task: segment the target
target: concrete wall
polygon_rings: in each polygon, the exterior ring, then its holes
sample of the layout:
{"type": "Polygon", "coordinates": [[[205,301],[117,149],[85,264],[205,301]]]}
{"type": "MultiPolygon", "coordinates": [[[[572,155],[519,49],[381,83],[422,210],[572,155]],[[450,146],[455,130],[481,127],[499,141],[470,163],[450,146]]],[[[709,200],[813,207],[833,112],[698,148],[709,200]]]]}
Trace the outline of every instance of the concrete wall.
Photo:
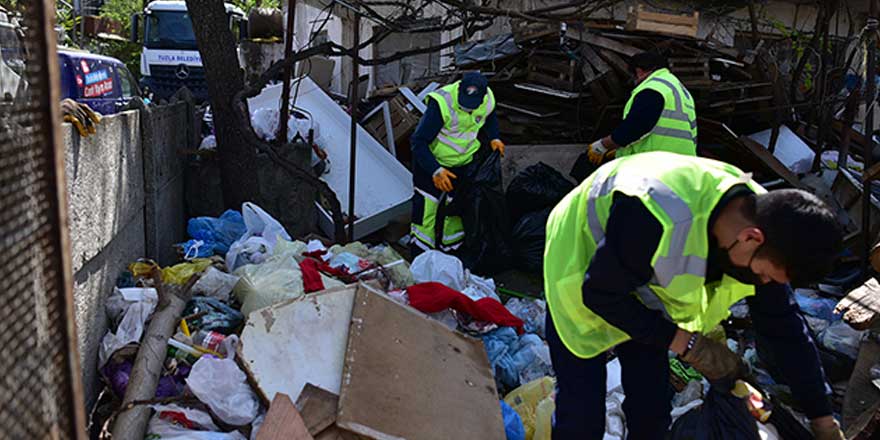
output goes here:
{"type": "Polygon", "coordinates": [[[79,348],[83,370],[87,407],[91,406],[100,386],[97,371],[97,355],[101,340],[107,328],[107,320],[103,305],[116,283],[117,278],[129,263],[143,257],[153,258],[162,264],[172,263],[176,258],[171,245],[185,238],[185,221],[183,185],[183,158],[178,151],[192,146],[193,118],[188,115],[189,103],[179,103],[150,110],[133,110],[105,117],[94,136],[81,138],[70,124],[64,124],[64,141],[66,153],[65,171],[67,176],[70,226],[74,280],[74,291],[79,348]]]}

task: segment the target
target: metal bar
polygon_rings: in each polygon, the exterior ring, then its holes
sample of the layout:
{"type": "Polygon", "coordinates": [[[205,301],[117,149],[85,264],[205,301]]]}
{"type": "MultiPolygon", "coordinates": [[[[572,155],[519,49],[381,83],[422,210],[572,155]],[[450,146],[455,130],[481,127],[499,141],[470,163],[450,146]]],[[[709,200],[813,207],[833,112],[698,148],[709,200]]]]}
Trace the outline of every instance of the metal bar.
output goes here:
{"type": "Polygon", "coordinates": [[[386,131],[386,139],[388,143],[387,147],[389,151],[392,155],[396,157],[396,152],[395,135],[393,130],[393,126],[391,118],[390,109],[387,101],[382,103],[384,104],[382,111],[382,114],[386,131]]]}
{"type": "Polygon", "coordinates": [[[410,88],[406,87],[400,87],[399,91],[419,112],[423,113],[427,110],[427,105],[421,100],[417,96],[410,88]]]}
{"type": "Polygon", "coordinates": [[[357,55],[357,49],[360,43],[360,14],[355,13],[353,18],[354,38],[353,49],[356,55],[352,57],[352,76],[351,87],[349,96],[351,128],[350,139],[349,185],[348,229],[348,241],[353,243],[354,239],[355,207],[355,181],[356,177],[357,123],[357,113],[359,81],[359,65],[357,55]]]}
{"type": "MultiPolygon", "coordinates": [[[[864,134],[866,139],[866,144],[863,156],[865,170],[871,169],[873,162],[873,152],[874,148],[873,135],[874,106],[876,87],[876,64],[875,53],[877,21],[877,9],[876,0],[869,0],[869,12],[867,20],[867,50],[866,89],[865,100],[867,111],[863,125],[864,134]]],[[[863,239],[862,274],[865,279],[869,276],[869,258],[873,239],[870,226],[871,196],[871,181],[866,181],[862,187],[862,229],[863,239]]]]}
{"type": "Polygon", "coordinates": [[[285,30],[285,54],[284,58],[287,63],[284,68],[282,93],[279,122],[279,135],[276,141],[280,145],[287,143],[288,125],[289,113],[290,85],[293,66],[289,61],[292,54],[292,46],[296,0],[288,0],[287,28],[285,30]]]}
{"type": "Polygon", "coordinates": [[[43,68],[39,69],[37,81],[44,93],[39,93],[46,139],[43,147],[47,149],[46,155],[52,159],[43,171],[51,182],[44,197],[54,203],[50,221],[55,230],[47,235],[57,252],[51,256],[52,261],[45,265],[59,279],[56,295],[46,294],[51,301],[60,303],[58,309],[64,311],[64,323],[59,325],[64,338],[57,342],[67,346],[62,352],[66,357],[69,376],[66,382],[70,387],[63,392],[70,408],[71,431],[68,438],[86,440],[86,418],[84,404],[85,400],[82,379],[74,306],[71,246],[67,208],[67,186],[65,172],[65,155],[60,128],[61,116],[59,103],[61,99],[59,65],[57,61],[56,40],[54,31],[55,7],[53,0],[33,1],[33,12],[39,20],[34,35],[40,39],[36,46],[41,48],[39,63],[43,68]]]}

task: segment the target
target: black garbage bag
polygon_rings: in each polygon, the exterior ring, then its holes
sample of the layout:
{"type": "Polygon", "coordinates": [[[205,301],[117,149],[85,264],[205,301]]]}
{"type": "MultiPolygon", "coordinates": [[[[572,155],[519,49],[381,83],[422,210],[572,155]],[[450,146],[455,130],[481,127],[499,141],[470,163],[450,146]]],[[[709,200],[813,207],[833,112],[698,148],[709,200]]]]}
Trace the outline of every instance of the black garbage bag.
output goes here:
{"type": "Polygon", "coordinates": [[[449,206],[443,209],[444,204],[440,204],[441,208],[438,213],[438,223],[448,214],[461,216],[465,232],[464,243],[457,254],[465,266],[477,275],[492,275],[509,268],[511,251],[509,247],[510,233],[509,215],[504,195],[499,189],[501,178],[499,153],[493,152],[469,177],[460,180],[455,198],[449,206]]]}
{"type": "Polygon", "coordinates": [[[546,240],[546,226],[547,220],[553,208],[549,207],[542,210],[529,213],[522,216],[512,228],[510,245],[512,250],[514,267],[524,271],[538,274],[542,273],[544,248],[546,240]]]}
{"type": "Polygon", "coordinates": [[[573,178],[578,182],[582,182],[599,167],[589,161],[588,155],[586,152],[578,156],[569,174],[573,178]]]}
{"type": "Polygon", "coordinates": [[[694,409],[682,416],[673,424],[669,438],[671,440],[760,440],[755,420],[749,412],[745,400],[731,394],[732,383],[728,382],[712,383],[712,385],[706,394],[703,405],[694,409]]]}
{"type": "Polygon", "coordinates": [[[560,173],[543,162],[528,167],[515,176],[508,186],[506,195],[508,205],[511,211],[511,218],[513,222],[518,221],[524,214],[555,206],[564,196],[574,189],[574,185],[560,173]]]}

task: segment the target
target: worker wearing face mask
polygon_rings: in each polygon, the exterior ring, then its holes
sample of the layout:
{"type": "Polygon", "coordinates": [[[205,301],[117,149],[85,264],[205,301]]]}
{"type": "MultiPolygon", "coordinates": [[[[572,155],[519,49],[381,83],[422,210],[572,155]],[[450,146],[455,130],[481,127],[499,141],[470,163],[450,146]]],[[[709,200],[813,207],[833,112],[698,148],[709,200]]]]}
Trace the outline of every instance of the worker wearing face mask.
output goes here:
{"type": "Polygon", "coordinates": [[[412,201],[411,249],[414,254],[431,249],[453,251],[459,248],[465,237],[461,216],[447,215],[442,225],[435,225],[441,200],[446,204],[451,203],[454,197],[457,178],[468,176],[476,165],[472,159],[482,146],[477,134],[484,129],[490,140],[490,148],[504,155],[504,145],[500,139],[493,92],[488,86],[488,80],[478,72],[464,73],[462,79],[430,93],[426,98],[427,108],[411,139],[413,158],[413,175],[414,193],[412,201]]]}
{"type": "Polygon", "coordinates": [[[668,61],[666,57],[654,52],[643,52],[633,56],[628,64],[636,84],[624,109],[622,122],[610,135],[596,141],[587,148],[590,161],[597,165],[607,160],[650,151],[667,151],[692,156],[696,156],[697,121],[694,101],[687,89],[681,82],[668,68],[668,61]]]}
{"type": "Polygon", "coordinates": [[[743,299],[747,301],[761,351],[764,345],[773,356],[776,370],[810,420],[817,440],[844,439],[831,413],[830,393],[815,346],[794,301],[789,283],[802,284],[817,281],[830,271],[843,239],[834,215],[815,195],[796,189],[767,191],[734,166],[717,161],[665,152],[646,152],[604,164],[556,206],[548,219],[544,264],[545,290],[548,308],[546,334],[558,383],[553,439],[602,439],[605,431],[606,355],[612,348],[621,362],[628,440],[662,439],[670,423],[669,350],[700,372],[711,382],[737,379],[746,369],[741,359],[723,344],[704,336],[729,315],[729,307],[743,299]]]}

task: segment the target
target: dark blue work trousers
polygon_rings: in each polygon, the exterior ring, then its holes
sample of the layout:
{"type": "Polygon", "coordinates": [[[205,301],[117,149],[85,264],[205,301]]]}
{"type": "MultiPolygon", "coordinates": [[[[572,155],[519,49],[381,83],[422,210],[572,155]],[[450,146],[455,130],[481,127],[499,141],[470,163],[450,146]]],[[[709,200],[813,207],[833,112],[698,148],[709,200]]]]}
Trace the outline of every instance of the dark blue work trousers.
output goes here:
{"type": "MultiPolygon", "coordinates": [[[[549,313],[547,313],[546,334],[554,369],[556,373],[558,389],[556,400],[555,424],[552,433],[552,440],[602,440],[605,431],[606,409],[606,353],[590,359],[582,359],[570,352],[560,340],[549,313]]],[[[615,347],[615,351],[620,360],[622,371],[622,384],[625,396],[623,404],[628,440],[662,440],[671,422],[671,406],[672,390],[669,383],[670,371],[666,350],[632,341],[628,341],[615,347]]]]}

